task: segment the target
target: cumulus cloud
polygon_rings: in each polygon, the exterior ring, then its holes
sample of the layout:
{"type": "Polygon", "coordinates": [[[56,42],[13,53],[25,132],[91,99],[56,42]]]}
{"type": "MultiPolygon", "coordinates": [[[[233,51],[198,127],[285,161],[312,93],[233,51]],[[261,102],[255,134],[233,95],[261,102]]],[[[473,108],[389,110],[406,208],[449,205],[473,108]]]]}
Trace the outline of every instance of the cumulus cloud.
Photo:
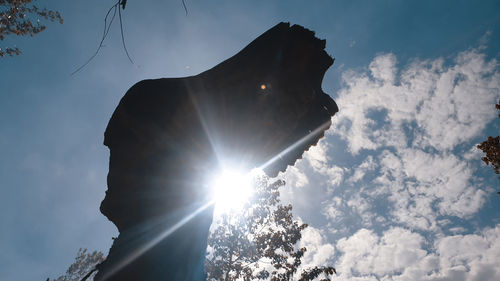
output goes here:
{"type": "Polygon", "coordinates": [[[421,248],[425,239],[418,234],[402,228],[396,227],[388,230],[380,237],[372,231],[367,229],[361,229],[349,238],[340,239],[337,244],[337,249],[345,253],[339,261],[338,270],[346,277],[368,275],[373,275],[380,277],[401,272],[406,268],[420,261],[427,256],[427,252],[421,248]]]}
{"type": "Polygon", "coordinates": [[[484,55],[475,50],[460,53],[452,66],[446,66],[444,59],[415,61],[399,73],[396,67],[396,57],[392,54],[378,55],[369,66],[369,71],[360,73],[349,71],[343,75],[344,88],[340,92],[337,101],[341,110],[333,119],[334,123],[332,130],[347,141],[350,150],[356,155],[363,149],[376,149],[383,146],[405,147],[411,145],[421,148],[432,148],[440,150],[450,150],[460,143],[471,139],[484,129],[485,125],[495,117],[495,112],[491,111],[491,105],[499,95],[500,83],[500,75],[497,70],[498,65],[495,60],[487,61],[484,55]],[[375,121],[369,113],[375,111],[385,116],[375,121]],[[408,130],[418,134],[413,141],[409,139],[408,130]],[[376,131],[372,128],[382,122],[376,131]]]}
{"type": "Polygon", "coordinates": [[[345,214],[342,210],[343,207],[342,202],[343,202],[341,198],[337,196],[336,196],[331,199],[329,204],[325,207],[323,213],[327,218],[328,219],[334,221],[338,218],[345,214]]]}
{"type": "Polygon", "coordinates": [[[457,276],[462,280],[500,280],[500,270],[497,265],[497,260],[500,254],[500,225],[497,225],[495,228],[483,230],[480,234],[456,235],[443,238],[436,242],[435,246],[439,255],[440,267],[441,267],[440,274],[436,274],[435,280],[451,280],[451,278],[446,278],[451,274],[457,276]]]}
{"type": "MultiPolygon", "coordinates": [[[[289,167],[282,176],[286,180],[292,180],[297,178],[299,182],[293,184],[296,185],[304,186],[309,183],[306,176],[303,171],[297,168],[298,167],[302,168],[306,165],[311,168],[313,173],[326,177],[328,185],[331,187],[338,186],[343,181],[345,174],[349,169],[344,167],[340,167],[332,164],[332,162],[328,154],[328,144],[323,138],[317,145],[312,147],[303,154],[303,159],[297,161],[296,165],[289,167]]],[[[369,169],[367,166],[365,169],[369,169]]]]}
{"type": "Polygon", "coordinates": [[[327,242],[324,236],[320,230],[309,225],[302,233],[302,238],[299,242],[298,247],[306,247],[307,250],[304,256],[303,261],[302,268],[308,268],[318,266],[324,266],[331,265],[332,259],[335,253],[335,249],[333,245],[327,242]]]}
{"type": "Polygon", "coordinates": [[[288,185],[292,185],[296,188],[300,188],[305,186],[310,183],[309,182],[307,175],[303,172],[297,168],[293,166],[288,168],[287,172],[283,177],[285,181],[288,185]]]}
{"type": "Polygon", "coordinates": [[[360,181],[365,176],[366,172],[375,170],[378,164],[374,161],[374,159],[370,154],[358,167],[354,169],[354,173],[347,181],[352,183],[360,181]]]}
{"type": "MultiPolygon", "coordinates": [[[[391,215],[399,222],[415,228],[426,229],[436,227],[436,217],[440,215],[466,218],[476,213],[484,203],[486,193],[472,184],[473,168],[469,162],[473,150],[457,151],[457,146],[469,142],[485,128],[486,124],[496,117],[490,107],[500,95],[500,75],[498,71],[498,63],[494,60],[487,61],[484,54],[474,49],[461,53],[448,65],[444,59],[428,60],[416,60],[402,70],[398,70],[396,57],[392,54],[379,55],[370,64],[366,71],[359,73],[348,70],[343,77],[345,87],[341,90],[337,101],[341,110],[333,120],[332,133],[345,140],[353,156],[365,151],[375,151],[378,162],[369,154],[345,183],[356,183],[362,180],[367,172],[373,172],[378,176],[371,184],[377,184],[377,190],[368,191],[361,182],[360,190],[376,195],[386,193],[392,208],[391,215]]],[[[356,207],[361,215],[371,207],[358,195],[350,199],[350,206],[356,207]]]]}
{"type": "Polygon", "coordinates": [[[448,215],[465,218],[474,214],[480,209],[484,202],[486,193],[482,190],[474,187],[471,182],[472,170],[468,164],[452,154],[429,153],[416,149],[402,149],[398,155],[385,151],[381,157],[381,162],[387,164],[384,168],[384,172],[377,180],[388,188],[389,198],[395,205],[393,214],[398,220],[414,227],[425,229],[435,225],[436,215],[448,215]],[[421,218],[426,218],[422,224],[421,218]]]}
{"type": "Polygon", "coordinates": [[[359,278],[376,278],[380,280],[494,280],[500,279],[500,271],[495,262],[500,252],[500,225],[492,229],[487,229],[479,234],[461,235],[448,236],[437,240],[433,246],[435,252],[426,250],[426,241],[423,236],[407,229],[396,227],[390,229],[379,235],[368,229],[361,229],[349,238],[340,239],[337,243],[337,249],[343,253],[337,265],[340,276],[343,280],[359,280],[359,278]]]}
{"type": "Polygon", "coordinates": [[[488,60],[479,47],[462,52],[453,59],[413,60],[406,66],[400,67],[394,54],[381,54],[374,58],[367,68],[361,71],[346,71],[343,76],[343,86],[337,99],[340,111],[332,120],[332,127],[320,143],[305,154],[299,168],[313,183],[318,175],[325,179],[329,198],[322,202],[322,210],[331,241],[336,241],[335,264],[342,280],[500,280],[492,259],[500,255],[499,237],[500,227],[482,229],[476,224],[459,224],[460,221],[472,221],[484,205],[491,188],[476,174],[480,157],[475,145],[488,123],[497,118],[492,106],[500,97],[500,78],[499,65],[495,59],[488,60]],[[334,151],[344,151],[350,161],[337,162],[334,151]]]}

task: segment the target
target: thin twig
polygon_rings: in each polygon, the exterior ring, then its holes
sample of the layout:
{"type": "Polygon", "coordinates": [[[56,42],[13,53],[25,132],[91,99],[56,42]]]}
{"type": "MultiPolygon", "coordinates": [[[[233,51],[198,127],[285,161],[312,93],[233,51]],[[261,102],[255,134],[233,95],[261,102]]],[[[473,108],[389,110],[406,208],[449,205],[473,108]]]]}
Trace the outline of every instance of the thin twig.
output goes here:
{"type": "Polygon", "coordinates": [[[122,42],[123,47],[128,58],[131,63],[134,64],[134,63],[131,58],[126,47],[124,36],[123,29],[122,20],[121,11],[118,7],[118,11],[119,17],[120,27],[122,42]]]}
{"type": "Polygon", "coordinates": [[[133,65],[134,63],[132,60],[126,47],[125,38],[124,40],[123,23],[121,13],[120,4],[124,9],[126,1],[124,0],[118,0],[117,3],[112,6],[108,11],[105,17],[104,22],[104,31],[99,45],[97,49],[93,55],[81,66],[70,74],[74,75],[86,66],[96,57],[100,50],[103,46],[104,41],[106,38],[109,32],[116,15],[117,9],[118,11],[122,44],[128,59],[133,65]],[[113,14],[108,25],[108,17],[113,9],[113,14]]]}
{"type": "Polygon", "coordinates": [[[188,11],[186,5],[185,0],[182,0],[182,3],[187,17],[188,14],[188,11]]]}
{"type": "MultiPolygon", "coordinates": [[[[118,11],[120,26],[120,30],[122,42],[123,47],[129,61],[134,64],[133,60],[131,59],[130,55],[126,46],[123,29],[123,23],[120,6],[121,5],[124,10],[127,0],[118,0],[117,3],[112,6],[108,11],[105,17],[105,22],[103,35],[100,43],[97,49],[93,55],[81,66],[73,72],[72,71],[71,76],[77,73],[90,63],[97,55],[102,47],[103,47],[103,43],[107,36],[110,30],[112,23],[114,21],[116,14],[117,9],[118,11]],[[110,13],[114,9],[113,15],[108,25],[107,21],[110,13]]],[[[188,11],[185,1],[186,0],[182,0],[182,4],[187,17],[188,11]]]]}
{"type": "Polygon", "coordinates": [[[103,43],[109,32],[113,21],[114,21],[116,15],[116,11],[119,4],[120,4],[120,0],[118,2],[109,9],[105,17],[104,22],[105,23],[104,28],[103,35],[101,39],[100,43],[97,49],[93,55],[81,66],[73,72],[70,74],[72,75],[76,74],[78,72],[91,62],[97,55],[102,47],[103,47],[103,43]],[[110,12],[114,9],[113,15],[108,25],[107,21],[110,14],[110,12]]]}

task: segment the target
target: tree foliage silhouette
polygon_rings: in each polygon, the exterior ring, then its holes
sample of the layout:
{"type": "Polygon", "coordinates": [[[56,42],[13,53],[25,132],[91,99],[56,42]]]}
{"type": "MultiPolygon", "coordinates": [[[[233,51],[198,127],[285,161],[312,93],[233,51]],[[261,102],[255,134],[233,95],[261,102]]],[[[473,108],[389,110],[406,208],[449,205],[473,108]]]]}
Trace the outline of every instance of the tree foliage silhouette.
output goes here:
{"type": "MultiPolygon", "coordinates": [[[[491,164],[496,174],[500,174],[500,136],[495,137],[489,136],[487,140],[480,143],[477,147],[483,151],[486,155],[481,159],[485,162],[486,166],[491,164]]],[[[500,100],[495,106],[497,110],[500,110],[500,100]]],[[[500,113],[499,116],[500,118],[500,113]]]]}
{"type": "Polygon", "coordinates": [[[47,281],[70,281],[91,280],[96,272],[96,265],[102,262],[105,258],[103,253],[98,251],[94,251],[90,253],[85,249],[80,248],[75,259],[74,263],[70,265],[65,274],[53,280],[47,279],[47,281]]]}
{"type": "Polygon", "coordinates": [[[306,248],[297,248],[296,244],[302,238],[302,231],[308,226],[293,220],[291,205],[281,205],[279,197],[279,188],[285,184],[281,179],[270,183],[268,178],[264,176],[255,177],[254,185],[255,189],[253,198],[247,202],[241,211],[223,214],[216,220],[208,240],[208,251],[205,267],[207,275],[207,280],[265,280],[280,281],[297,279],[302,281],[313,280],[323,275],[325,280],[331,280],[327,277],[336,273],[334,267],[318,266],[303,270],[298,274],[306,248]]]}
{"type": "MultiPolygon", "coordinates": [[[[56,21],[62,24],[64,20],[58,11],[49,10],[45,8],[42,9],[31,3],[38,0],[0,0],[0,41],[3,41],[7,36],[11,35],[24,36],[28,35],[32,36],[45,30],[46,26],[41,23],[40,19],[52,21],[52,22],[56,21]]],[[[17,47],[8,47],[4,48],[0,48],[0,57],[19,55],[22,51],[17,47]]]]}

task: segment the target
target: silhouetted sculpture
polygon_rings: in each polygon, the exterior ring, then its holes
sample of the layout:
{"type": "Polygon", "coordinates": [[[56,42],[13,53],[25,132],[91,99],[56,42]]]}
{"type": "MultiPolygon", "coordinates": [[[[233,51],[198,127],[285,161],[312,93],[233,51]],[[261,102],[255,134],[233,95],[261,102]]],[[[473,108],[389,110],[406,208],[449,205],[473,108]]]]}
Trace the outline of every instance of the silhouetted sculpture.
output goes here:
{"type": "Polygon", "coordinates": [[[325,42],[314,37],[314,33],[300,26],[280,23],[256,39],[236,55],[207,71],[193,77],[145,80],[134,85],[121,100],[106,129],[104,144],[110,148],[110,161],[107,193],[100,210],[119,228],[120,235],[114,242],[106,261],[101,265],[95,280],[176,280],[204,280],[203,267],[208,233],[212,220],[213,207],[207,204],[210,196],[206,183],[208,178],[223,165],[238,166],[241,170],[261,166],[269,176],[274,176],[301,157],[302,153],[319,140],[330,125],[330,118],[338,111],[337,104],[320,88],[324,74],[334,61],[324,50],[325,42]]]}

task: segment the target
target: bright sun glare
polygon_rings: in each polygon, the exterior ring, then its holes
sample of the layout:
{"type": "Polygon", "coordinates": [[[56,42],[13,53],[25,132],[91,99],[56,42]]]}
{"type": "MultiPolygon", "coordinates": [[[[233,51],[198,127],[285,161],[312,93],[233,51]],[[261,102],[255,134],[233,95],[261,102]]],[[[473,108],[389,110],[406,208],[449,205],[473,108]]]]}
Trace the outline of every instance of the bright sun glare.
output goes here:
{"type": "Polygon", "coordinates": [[[215,213],[222,213],[239,210],[244,204],[253,194],[252,177],[250,173],[245,174],[241,172],[229,170],[222,170],[213,180],[211,186],[215,203],[215,213]]]}

